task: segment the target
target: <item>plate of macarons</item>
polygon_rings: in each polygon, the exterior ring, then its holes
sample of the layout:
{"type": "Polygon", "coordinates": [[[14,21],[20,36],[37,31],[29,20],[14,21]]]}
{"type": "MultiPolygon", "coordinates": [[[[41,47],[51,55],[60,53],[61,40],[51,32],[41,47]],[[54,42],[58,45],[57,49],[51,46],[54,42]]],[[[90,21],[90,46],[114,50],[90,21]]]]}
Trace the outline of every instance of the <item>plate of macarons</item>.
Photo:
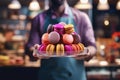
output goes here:
{"type": "Polygon", "coordinates": [[[67,24],[63,22],[61,22],[57,24],[52,24],[48,25],[47,32],[42,35],[41,40],[41,44],[38,45],[40,45],[38,49],[37,50],[35,49],[36,52],[38,57],[40,56],[53,57],[73,57],[77,55],[81,55],[82,53],[86,53],[87,51],[87,50],[84,45],[84,44],[81,43],[81,37],[76,31],[75,33],[74,27],[75,26],[71,24],[67,24]]]}

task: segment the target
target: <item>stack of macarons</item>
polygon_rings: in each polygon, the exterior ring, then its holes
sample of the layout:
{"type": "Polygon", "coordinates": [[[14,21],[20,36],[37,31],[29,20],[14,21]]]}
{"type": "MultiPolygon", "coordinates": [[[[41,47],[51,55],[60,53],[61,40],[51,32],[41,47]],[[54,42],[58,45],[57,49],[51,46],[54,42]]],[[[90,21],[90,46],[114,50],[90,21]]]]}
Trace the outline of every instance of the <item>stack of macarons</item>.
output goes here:
{"type": "Polygon", "coordinates": [[[52,25],[50,24],[47,29],[47,32],[43,34],[41,39],[42,43],[39,48],[39,50],[42,54],[43,51],[45,55],[46,54],[52,56],[52,55],[61,56],[71,55],[80,54],[80,52],[84,50],[84,46],[81,42],[81,38],[79,34],[76,33],[74,29],[74,25],[70,24],[66,24],[62,22],[57,24],[52,25]]]}

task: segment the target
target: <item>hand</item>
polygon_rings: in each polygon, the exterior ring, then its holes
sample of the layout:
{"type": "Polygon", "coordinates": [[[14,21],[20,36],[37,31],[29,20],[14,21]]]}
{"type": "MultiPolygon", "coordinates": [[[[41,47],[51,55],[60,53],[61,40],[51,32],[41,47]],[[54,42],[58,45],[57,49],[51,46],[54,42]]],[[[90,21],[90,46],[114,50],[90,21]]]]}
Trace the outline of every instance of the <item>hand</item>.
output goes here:
{"type": "Polygon", "coordinates": [[[79,55],[76,55],[74,58],[78,60],[84,60],[89,61],[92,57],[90,52],[89,49],[86,48],[84,52],[79,55]]]}
{"type": "Polygon", "coordinates": [[[34,45],[33,56],[39,59],[49,59],[50,57],[45,56],[41,55],[41,57],[38,53],[38,50],[40,46],[39,44],[36,44],[34,45]]]}

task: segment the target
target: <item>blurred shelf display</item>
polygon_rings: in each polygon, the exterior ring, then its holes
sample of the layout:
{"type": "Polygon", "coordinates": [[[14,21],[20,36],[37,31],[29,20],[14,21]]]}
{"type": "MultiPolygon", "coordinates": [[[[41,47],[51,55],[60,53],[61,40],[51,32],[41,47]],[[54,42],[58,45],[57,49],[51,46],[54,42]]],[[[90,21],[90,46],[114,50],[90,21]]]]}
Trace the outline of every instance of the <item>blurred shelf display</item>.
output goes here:
{"type": "MultiPolygon", "coordinates": [[[[30,59],[26,59],[26,58],[24,47],[28,39],[30,28],[31,30],[31,20],[39,13],[44,9],[44,0],[43,0],[39,1],[39,2],[41,9],[37,11],[32,11],[28,9],[28,5],[25,5],[28,4],[28,1],[23,1],[22,3],[26,2],[25,3],[25,4],[21,4],[21,8],[17,9],[12,9],[7,7],[9,6],[1,5],[0,9],[0,13],[1,11],[0,16],[0,66],[28,66],[26,67],[31,66],[35,66],[40,64],[38,63],[33,63],[28,60],[30,59]],[[34,65],[35,64],[37,65],[34,65]]],[[[5,4],[7,3],[3,3],[5,2],[3,1],[2,0],[3,4],[5,4]]],[[[8,2],[7,0],[6,2],[8,2]]]]}
{"type": "Polygon", "coordinates": [[[32,26],[30,25],[28,25],[31,19],[29,19],[27,18],[27,14],[28,10],[27,9],[23,7],[19,10],[11,10],[6,7],[8,6],[1,8],[0,9],[1,13],[0,14],[0,36],[1,34],[0,39],[1,39],[0,42],[0,66],[23,66],[25,65],[24,54],[25,56],[24,51],[24,46],[26,42],[28,37],[28,33],[30,28],[27,28],[32,26]]]}

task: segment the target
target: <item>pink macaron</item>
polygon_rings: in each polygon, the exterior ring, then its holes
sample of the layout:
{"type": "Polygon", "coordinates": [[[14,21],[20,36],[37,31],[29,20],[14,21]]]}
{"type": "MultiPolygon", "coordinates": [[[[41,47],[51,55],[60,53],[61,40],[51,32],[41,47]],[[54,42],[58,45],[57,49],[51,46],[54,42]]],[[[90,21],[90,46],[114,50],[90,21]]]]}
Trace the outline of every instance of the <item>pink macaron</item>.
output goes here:
{"type": "Polygon", "coordinates": [[[61,24],[57,24],[53,25],[54,27],[54,31],[58,32],[60,35],[64,34],[64,26],[61,24]]]}
{"type": "Polygon", "coordinates": [[[55,44],[59,42],[60,40],[60,36],[58,32],[54,31],[53,31],[49,33],[48,39],[51,44],[55,44]]]}
{"type": "Polygon", "coordinates": [[[64,25],[62,26],[68,25],[64,22],[60,22],[59,24],[64,25]]]}
{"type": "Polygon", "coordinates": [[[74,39],[73,40],[73,36],[70,34],[63,34],[63,38],[62,39],[64,44],[72,44],[74,39]]]}
{"type": "Polygon", "coordinates": [[[46,51],[46,49],[47,45],[41,44],[38,50],[41,51],[46,51]]]}
{"type": "Polygon", "coordinates": [[[65,50],[65,54],[68,55],[72,55],[73,53],[72,54],[73,50],[73,49],[71,45],[66,45],[64,46],[65,50]]]}

